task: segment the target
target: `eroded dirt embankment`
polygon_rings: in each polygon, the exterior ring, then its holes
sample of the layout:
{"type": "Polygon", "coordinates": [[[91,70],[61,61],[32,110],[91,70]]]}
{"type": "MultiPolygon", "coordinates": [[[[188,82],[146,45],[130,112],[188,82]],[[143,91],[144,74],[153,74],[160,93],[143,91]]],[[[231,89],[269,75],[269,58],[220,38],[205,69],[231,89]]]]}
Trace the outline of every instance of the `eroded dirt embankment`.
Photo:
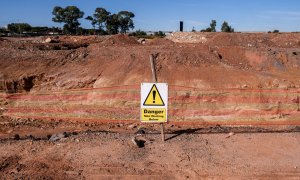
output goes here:
{"type": "Polygon", "coordinates": [[[300,33],[270,34],[260,33],[256,34],[238,33],[229,34],[225,33],[176,33],[165,39],[147,40],[145,44],[139,44],[135,38],[119,35],[115,36],[59,37],[53,38],[53,43],[45,43],[44,38],[5,38],[0,40],[1,82],[0,88],[4,92],[0,104],[5,111],[5,115],[20,117],[56,118],[96,120],[139,120],[139,83],[152,81],[149,60],[150,53],[156,55],[156,69],[159,82],[167,82],[170,86],[169,120],[174,122],[227,123],[244,122],[249,123],[271,121],[278,122],[297,123],[299,119],[300,59],[300,33]]]}

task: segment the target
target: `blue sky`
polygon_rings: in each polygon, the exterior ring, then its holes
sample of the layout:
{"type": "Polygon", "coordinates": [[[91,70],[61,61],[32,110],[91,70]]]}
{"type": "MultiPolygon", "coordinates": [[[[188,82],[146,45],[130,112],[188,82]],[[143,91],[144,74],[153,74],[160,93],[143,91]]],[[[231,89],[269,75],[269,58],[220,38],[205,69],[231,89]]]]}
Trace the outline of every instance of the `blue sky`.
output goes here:
{"type": "MultiPolygon", "coordinates": [[[[183,19],[186,31],[190,31],[194,26],[197,31],[203,29],[209,26],[210,21],[213,19],[217,20],[219,29],[222,22],[225,20],[237,31],[267,31],[277,29],[281,31],[300,31],[300,0],[208,0],[0,0],[0,26],[4,26],[9,23],[14,22],[26,22],[34,26],[62,26],[51,21],[52,15],[51,13],[54,6],[60,6],[64,7],[70,5],[75,5],[85,12],[85,17],[92,14],[96,7],[103,7],[112,13],[116,13],[122,10],[126,10],[134,12],[136,16],[134,19],[136,29],[149,30],[154,30],[175,31],[179,29],[179,21],[183,19]]],[[[87,28],[91,27],[90,23],[85,20],[81,20],[82,26],[87,28]]]]}

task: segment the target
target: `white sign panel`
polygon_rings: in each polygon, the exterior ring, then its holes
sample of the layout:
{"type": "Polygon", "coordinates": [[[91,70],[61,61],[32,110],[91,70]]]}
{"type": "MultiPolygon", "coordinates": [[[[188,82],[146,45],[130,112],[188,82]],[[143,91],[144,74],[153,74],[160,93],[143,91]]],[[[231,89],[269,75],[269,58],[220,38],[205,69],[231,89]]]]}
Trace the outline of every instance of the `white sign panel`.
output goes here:
{"type": "Polygon", "coordinates": [[[142,83],[141,86],[141,121],[144,122],[149,122],[160,123],[167,122],[167,114],[168,94],[168,84],[166,83],[142,83]]]}

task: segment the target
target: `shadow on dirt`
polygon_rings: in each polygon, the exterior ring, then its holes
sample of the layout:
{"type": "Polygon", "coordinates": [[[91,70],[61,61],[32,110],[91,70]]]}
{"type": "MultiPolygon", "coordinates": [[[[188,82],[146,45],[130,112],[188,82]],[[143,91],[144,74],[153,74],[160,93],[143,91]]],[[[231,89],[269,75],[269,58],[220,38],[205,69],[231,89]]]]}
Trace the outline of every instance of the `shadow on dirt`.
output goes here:
{"type": "Polygon", "coordinates": [[[171,134],[175,134],[174,135],[164,140],[167,141],[173,139],[183,134],[191,134],[195,133],[203,128],[195,128],[197,129],[193,129],[179,130],[175,131],[171,134]]]}

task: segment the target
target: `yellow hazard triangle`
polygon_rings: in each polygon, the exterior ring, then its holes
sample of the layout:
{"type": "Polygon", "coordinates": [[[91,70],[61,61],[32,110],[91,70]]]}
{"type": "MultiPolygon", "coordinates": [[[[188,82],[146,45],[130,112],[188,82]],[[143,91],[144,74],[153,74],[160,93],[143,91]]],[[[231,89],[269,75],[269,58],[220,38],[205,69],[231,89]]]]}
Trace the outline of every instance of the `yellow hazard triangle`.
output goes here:
{"type": "Polygon", "coordinates": [[[164,102],[155,84],[154,84],[151,89],[146,99],[143,104],[145,106],[165,106],[164,102]]]}

